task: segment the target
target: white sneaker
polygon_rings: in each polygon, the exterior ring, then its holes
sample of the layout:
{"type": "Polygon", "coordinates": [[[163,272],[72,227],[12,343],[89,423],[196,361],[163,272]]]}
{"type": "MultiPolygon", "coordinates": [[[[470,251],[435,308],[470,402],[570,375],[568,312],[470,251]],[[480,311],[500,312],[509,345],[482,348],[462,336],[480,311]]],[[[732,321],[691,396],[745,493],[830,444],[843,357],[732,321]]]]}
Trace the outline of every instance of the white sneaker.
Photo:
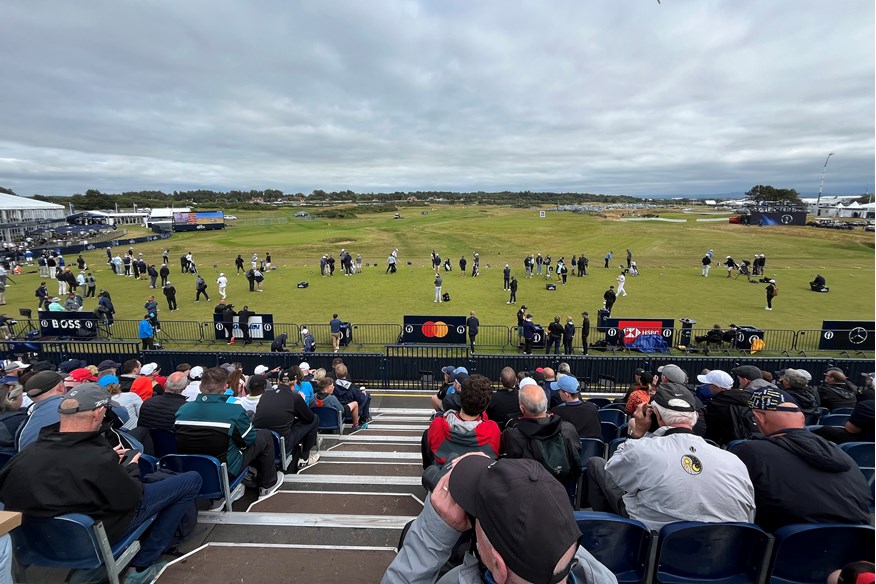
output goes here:
{"type": "Polygon", "coordinates": [[[277,471],[275,484],[269,487],[265,487],[259,488],[259,499],[264,498],[276,492],[283,484],[285,474],[281,471],[277,471]]]}
{"type": "Polygon", "coordinates": [[[773,309],[769,307],[765,307],[765,310],[771,311],[773,309]]]}
{"type": "Polygon", "coordinates": [[[303,459],[299,460],[298,464],[299,468],[304,468],[312,465],[319,461],[320,455],[318,450],[310,455],[307,459],[303,459]]]}

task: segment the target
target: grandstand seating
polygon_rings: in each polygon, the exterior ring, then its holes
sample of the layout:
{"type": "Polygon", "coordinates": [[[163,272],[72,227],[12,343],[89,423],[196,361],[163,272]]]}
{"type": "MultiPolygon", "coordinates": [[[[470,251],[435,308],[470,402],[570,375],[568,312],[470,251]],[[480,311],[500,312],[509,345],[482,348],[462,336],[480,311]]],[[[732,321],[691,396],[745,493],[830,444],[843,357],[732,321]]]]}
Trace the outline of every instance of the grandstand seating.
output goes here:
{"type": "Polygon", "coordinates": [[[593,397],[595,398],[590,398],[586,401],[595,405],[599,408],[603,408],[607,406],[611,403],[611,400],[607,398],[593,397]]]}
{"type": "Polygon", "coordinates": [[[857,463],[859,467],[872,467],[876,466],[876,443],[870,442],[847,442],[838,446],[847,453],[857,463]]]}
{"type": "Polygon", "coordinates": [[[153,443],[154,455],[160,458],[168,454],[174,454],[177,452],[176,439],[175,435],[172,431],[161,429],[150,429],[150,435],[153,443]]]}
{"type": "Polygon", "coordinates": [[[243,492],[244,487],[243,482],[247,472],[241,473],[238,477],[230,478],[226,463],[222,463],[214,457],[206,455],[192,454],[169,454],[162,457],[159,461],[159,466],[179,473],[190,471],[196,471],[202,478],[202,485],[197,499],[218,500],[228,512],[232,511],[232,504],[243,492]]]}
{"type": "Polygon", "coordinates": [[[843,426],[850,416],[847,414],[830,414],[821,417],[819,423],[823,426],[843,426]]]}
{"type": "Polygon", "coordinates": [[[620,584],[645,584],[650,574],[650,562],[653,540],[652,534],[644,524],[638,521],[607,513],[576,511],[575,516],[578,525],[582,532],[582,545],[598,560],[615,574],[620,584]]]}
{"type": "Polygon", "coordinates": [[[339,435],[343,434],[344,424],[341,413],[334,409],[323,406],[316,406],[311,408],[318,417],[319,419],[319,430],[332,432],[337,431],[339,435]]]}
{"type": "Polygon", "coordinates": [[[768,569],[772,539],[768,534],[755,525],[743,523],[707,523],[690,521],[674,523],[664,526],[659,533],[654,581],[663,584],[683,584],[702,583],[740,584],[747,583],[756,584],[762,581],[768,569]]]}
{"type": "Polygon", "coordinates": [[[616,409],[601,409],[597,412],[599,417],[600,421],[610,422],[613,423],[619,427],[626,422],[627,417],[625,413],[616,409]]]}
{"type": "Polygon", "coordinates": [[[614,439],[618,437],[619,430],[618,425],[612,422],[601,421],[600,424],[601,425],[603,441],[607,443],[614,439]]]}
{"type": "Polygon", "coordinates": [[[625,438],[616,438],[607,443],[606,452],[606,460],[610,459],[617,449],[619,445],[626,441],[628,439],[624,437],[625,438]]]}
{"type": "Polygon", "coordinates": [[[873,526],[853,525],[798,525],[784,526],[775,532],[775,551],[772,561],[769,584],[823,584],[827,579],[828,574],[850,562],[865,560],[874,561],[874,530],[873,526]]]}

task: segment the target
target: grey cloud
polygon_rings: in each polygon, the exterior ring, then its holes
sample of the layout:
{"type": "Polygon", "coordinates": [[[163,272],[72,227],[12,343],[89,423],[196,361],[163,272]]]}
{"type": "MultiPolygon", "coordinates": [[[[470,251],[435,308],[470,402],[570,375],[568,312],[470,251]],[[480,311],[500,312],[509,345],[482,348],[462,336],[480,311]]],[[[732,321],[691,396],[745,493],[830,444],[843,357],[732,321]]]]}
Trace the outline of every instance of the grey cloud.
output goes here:
{"type": "Polygon", "coordinates": [[[22,193],[70,194],[94,187],[106,190],[275,187],[291,192],[324,189],[547,189],[640,194],[698,194],[741,191],[758,182],[815,191],[826,152],[834,150],[826,191],[860,192],[874,181],[873,3],[856,0],[837,6],[813,1],[672,0],[656,3],[505,2],[337,1],[326,3],[261,2],[256,4],[220,0],[182,2],[7,3],[0,8],[0,50],[4,105],[0,110],[0,184],[22,193]]]}

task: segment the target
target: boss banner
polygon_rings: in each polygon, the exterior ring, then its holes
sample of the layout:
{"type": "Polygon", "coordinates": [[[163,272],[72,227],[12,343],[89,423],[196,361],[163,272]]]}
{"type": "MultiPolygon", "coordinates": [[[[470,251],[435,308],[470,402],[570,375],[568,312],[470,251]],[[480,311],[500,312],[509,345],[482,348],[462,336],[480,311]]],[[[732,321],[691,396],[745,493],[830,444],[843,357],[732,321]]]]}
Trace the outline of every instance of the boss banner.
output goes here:
{"type": "Polygon", "coordinates": [[[665,342],[667,346],[671,345],[674,334],[674,319],[648,318],[606,318],[605,322],[607,343],[611,345],[630,347],[636,344],[639,337],[649,335],[659,335],[665,342]]]}
{"type": "Polygon", "coordinates": [[[59,336],[87,338],[97,336],[97,323],[94,314],[90,312],[67,312],[39,311],[40,332],[42,336],[59,336]]]}
{"type": "Polygon", "coordinates": [[[827,321],[823,321],[821,334],[819,342],[819,350],[873,351],[876,346],[874,331],[874,321],[827,321]]]}
{"type": "Polygon", "coordinates": [[[466,344],[466,316],[420,316],[404,315],[402,339],[402,343],[423,344],[466,344]]]}
{"type": "MultiPolygon", "coordinates": [[[[249,318],[249,323],[239,323],[239,317],[235,316],[233,324],[233,334],[236,339],[243,338],[242,326],[248,326],[251,339],[268,340],[274,340],[273,314],[257,314],[249,318]]],[[[226,330],[221,314],[214,314],[214,320],[213,327],[216,340],[228,340],[226,330]]]]}

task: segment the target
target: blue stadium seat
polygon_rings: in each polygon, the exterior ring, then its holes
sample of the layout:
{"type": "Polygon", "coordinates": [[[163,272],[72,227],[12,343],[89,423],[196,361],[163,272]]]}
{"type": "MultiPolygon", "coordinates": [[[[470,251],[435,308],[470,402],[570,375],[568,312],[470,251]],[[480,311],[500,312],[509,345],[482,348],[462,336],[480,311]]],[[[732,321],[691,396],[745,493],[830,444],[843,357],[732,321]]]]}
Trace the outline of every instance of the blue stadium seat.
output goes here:
{"type": "Polygon", "coordinates": [[[611,422],[600,421],[602,431],[603,441],[607,443],[618,437],[618,425],[611,422]]]}
{"type": "Polygon", "coordinates": [[[851,407],[842,407],[840,408],[836,408],[830,411],[830,414],[851,414],[855,408],[851,407]]]}
{"type": "Polygon", "coordinates": [[[851,562],[864,560],[874,561],[874,527],[867,525],[857,525],[797,524],[783,527],[775,531],[775,546],[769,581],[770,584],[822,584],[827,581],[827,575],[851,562]]]}
{"type": "Polygon", "coordinates": [[[608,513],[576,511],[575,518],[583,536],[581,543],[592,555],[616,575],[619,584],[644,584],[649,577],[651,549],[653,542],[652,534],[643,523],[608,513]]]}
{"type": "Polygon", "coordinates": [[[848,442],[838,446],[849,455],[856,462],[859,467],[872,467],[876,466],[876,443],[870,442],[848,442]]]}
{"type": "Polygon", "coordinates": [[[606,453],[606,460],[610,459],[617,449],[619,445],[626,441],[628,438],[616,438],[612,440],[607,444],[606,453]]]}
{"type": "Polygon", "coordinates": [[[292,450],[287,450],[285,438],[280,436],[277,432],[271,431],[274,447],[275,457],[275,461],[280,469],[285,473],[287,469],[293,461],[294,457],[294,446],[292,450]]]}
{"type": "Polygon", "coordinates": [[[581,438],[581,451],[580,456],[582,469],[586,468],[586,464],[589,459],[594,456],[600,457],[604,457],[606,444],[601,440],[594,438],[581,438]]]}
{"type": "Polygon", "coordinates": [[[343,434],[344,423],[342,418],[342,414],[336,410],[332,408],[324,406],[315,406],[311,408],[315,415],[316,414],[319,419],[319,431],[336,431],[340,434],[343,434]]]}
{"type": "Polygon", "coordinates": [[[590,398],[586,401],[595,405],[599,408],[607,407],[612,401],[608,398],[604,398],[596,397],[594,398],[590,398]]]}
{"type": "Polygon", "coordinates": [[[598,412],[599,421],[611,422],[617,425],[618,427],[625,423],[626,423],[627,417],[623,411],[619,411],[615,409],[600,409],[598,412]]]}
{"type": "Polygon", "coordinates": [[[843,426],[848,418],[849,418],[849,414],[831,414],[824,416],[822,416],[819,422],[822,426],[843,426]]]}
{"type": "Polygon", "coordinates": [[[21,526],[12,531],[15,559],[23,565],[69,569],[93,569],[105,566],[110,584],[119,584],[119,575],[140,550],[139,538],[152,524],[153,519],[148,520],[113,545],[108,540],[103,523],[83,514],[68,514],[52,518],[44,517],[23,516],[21,526]]]}
{"type": "Polygon", "coordinates": [[[190,471],[198,472],[202,479],[202,484],[197,499],[219,500],[229,512],[232,511],[232,503],[242,494],[244,489],[243,480],[247,474],[245,469],[239,476],[231,478],[228,472],[227,465],[213,456],[196,454],[170,454],[162,457],[159,461],[159,468],[165,468],[180,473],[190,471]]]}
{"type": "Polygon", "coordinates": [[[156,457],[160,458],[168,454],[176,454],[177,452],[176,438],[174,432],[162,429],[150,429],[149,432],[152,439],[154,452],[156,457]]]}
{"type": "Polygon", "coordinates": [[[729,451],[732,451],[734,447],[738,445],[747,441],[748,440],[741,439],[737,440],[733,440],[727,443],[725,449],[729,451]]]}
{"type": "Polygon", "coordinates": [[[755,525],[746,523],[675,522],[665,526],[660,531],[656,558],[655,581],[664,584],[718,583],[723,584],[759,584],[766,573],[772,545],[772,537],[755,525]]]}
{"type": "Polygon", "coordinates": [[[158,467],[158,463],[159,459],[156,457],[141,453],[138,462],[138,466],[141,478],[146,475],[156,471],[158,467]]]}
{"type": "Polygon", "coordinates": [[[614,402],[607,405],[600,409],[609,409],[618,410],[624,412],[625,412],[626,408],[626,403],[614,403],[614,402]]]}

